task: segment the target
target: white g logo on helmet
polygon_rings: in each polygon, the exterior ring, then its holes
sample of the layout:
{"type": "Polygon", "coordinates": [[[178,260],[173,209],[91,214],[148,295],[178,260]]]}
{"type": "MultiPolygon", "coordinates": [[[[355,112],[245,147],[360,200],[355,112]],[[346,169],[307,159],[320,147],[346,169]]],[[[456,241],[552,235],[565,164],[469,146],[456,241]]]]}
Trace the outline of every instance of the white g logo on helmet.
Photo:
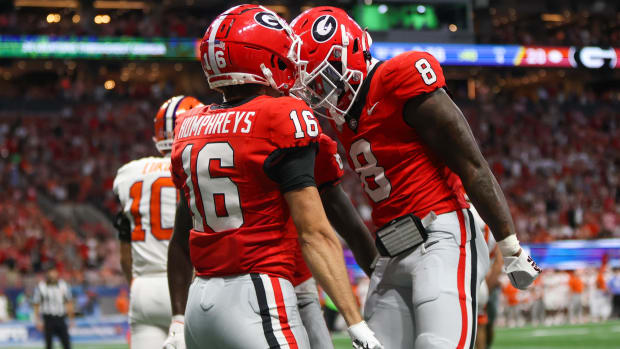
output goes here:
{"type": "Polygon", "coordinates": [[[265,27],[272,29],[278,30],[282,30],[284,29],[282,25],[274,13],[268,12],[258,12],[253,18],[257,21],[256,22],[265,27]]]}
{"type": "Polygon", "coordinates": [[[337,30],[337,20],[333,16],[329,15],[323,15],[316,19],[312,26],[312,36],[315,41],[319,43],[325,42],[332,38],[337,30]]]}

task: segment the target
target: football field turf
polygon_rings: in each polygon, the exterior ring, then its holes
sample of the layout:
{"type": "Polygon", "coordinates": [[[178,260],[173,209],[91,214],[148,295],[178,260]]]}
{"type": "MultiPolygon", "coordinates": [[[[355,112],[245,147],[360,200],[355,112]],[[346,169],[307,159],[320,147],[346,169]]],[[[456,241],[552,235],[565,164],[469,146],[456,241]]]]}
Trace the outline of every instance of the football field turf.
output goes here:
{"type": "MultiPolygon", "coordinates": [[[[620,321],[615,320],[604,323],[596,323],[581,325],[571,325],[547,327],[529,327],[506,329],[498,329],[493,349],[554,349],[558,348],[569,349],[620,349],[620,321]]],[[[73,349],[128,349],[126,344],[76,344],[73,349]]],[[[348,349],[352,348],[347,335],[336,335],[334,339],[335,349],[348,349]]],[[[42,347],[14,347],[19,349],[41,348],[42,347]]],[[[60,348],[57,343],[56,348],[60,348]]]]}

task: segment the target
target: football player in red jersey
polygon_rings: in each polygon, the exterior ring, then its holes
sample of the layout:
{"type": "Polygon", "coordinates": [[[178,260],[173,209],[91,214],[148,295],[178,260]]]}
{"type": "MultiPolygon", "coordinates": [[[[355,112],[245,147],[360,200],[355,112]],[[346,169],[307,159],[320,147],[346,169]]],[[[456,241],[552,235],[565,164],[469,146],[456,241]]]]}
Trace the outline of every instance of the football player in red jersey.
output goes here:
{"type": "Polygon", "coordinates": [[[180,205],[175,222],[175,230],[169,251],[169,262],[174,261],[174,272],[168,274],[175,325],[165,347],[183,347],[175,338],[182,329],[188,348],[309,348],[307,335],[301,322],[291,279],[295,270],[295,251],[298,243],[313,274],[334,300],[345,317],[353,342],[364,348],[383,348],[361,317],[348,281],[340,244],[325,215],[314,180],[314,163],[320,128],[308,106],[300,100],[283,96],[297,79],[296,55],[299,43],[289,26],[273,12],[256,5],[241,5],[232,8],[217,17],[206,31],[200,47],[201,61],[210,87],[223,93],[225,102],[194,109],[180,116],[176,126],[171,159],[173,182],[181,189],[191,215],[184,215],[180,205]],[[192,226],[188,241],[177,241],[176,232],[186,228],[190,221],[192,226]],[[184,303],[185,283],[190,279],[192,265],[197,273],[184,303]],[[291,218],[297,232],[288,223],[291,218]],[[185,246],[189,245],[189,258],[185,246]]]}
{"type": "Polygon", "coordinates": [[[303,42],[299,62],[304,68],[294,92],[307,101],[317,114],[328,117],[347,153],[348,161],[359,175],[364,189],[373,207],[373,221],[378,226],[376,243],[382,256],[376,263],[365,308],[365,317],[386,348],[472,348],[475,335],[477,288],[488,266],[487,246],[476,231],[475,223],[462,194],[462,185],[497,239],[511,282],[522,290],[532,283],[540,271],[531,258],[522,252],[503,193],[480,152],[466,120],[445,90],[445,80],[439,64],[432,55],[422,52],[407,52],[385,62],[374,61],[369,53],[370,36],[342,10],[334,7],[317,7],[302,13],[291,24],[303,42]]]}

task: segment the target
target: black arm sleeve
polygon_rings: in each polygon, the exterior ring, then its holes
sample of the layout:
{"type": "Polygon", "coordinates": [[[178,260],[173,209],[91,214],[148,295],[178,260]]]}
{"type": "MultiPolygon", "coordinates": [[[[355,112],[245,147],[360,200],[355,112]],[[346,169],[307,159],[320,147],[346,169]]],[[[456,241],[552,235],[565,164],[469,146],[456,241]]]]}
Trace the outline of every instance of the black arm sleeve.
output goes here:
{"type": "Polygon", "coordinates": [[[120,241],[131,243],[131,233],[130,222],[129,220],[122,210],[115,215],[113,223],[114,227],[118,230],[118,237],[120,241]]]}
{"type": "Polygon", "coordinates": [[[282,149],[279,149],[270,154],[265,161],[263,168],[268,177],[280,185],[280,189],[282,193],[310,186],[316,186],[314,176],[314,167],[317,148],[317,144],[313,143],[308,146],[282,149]]]}

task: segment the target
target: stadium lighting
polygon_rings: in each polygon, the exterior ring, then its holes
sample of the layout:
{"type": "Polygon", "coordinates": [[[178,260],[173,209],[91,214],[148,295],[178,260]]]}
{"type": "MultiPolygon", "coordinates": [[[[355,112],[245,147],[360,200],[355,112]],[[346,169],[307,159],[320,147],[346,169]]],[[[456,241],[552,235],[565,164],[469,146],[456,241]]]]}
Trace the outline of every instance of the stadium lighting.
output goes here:
{"type": "Polygon", "coordinates": [[[56,13],[51,13],[47,15],[46,19],[48,23],[56,23],[60,22],[61,18],[60,14],[56,13]]]}
{"type": "Polygon", "coordinates": [[[99,9],[113,9],[134,10],[146,10],[149,6],[145,2],[141,1],[98,1],[93,1],[93,7],[99,9]]]}
{"type": "Polygon", "coordinates": [[[80,22],[81,18],[79,14],[74,14],[72,17],[72,22],[77,24],[78,23],[80,22]]]}
{"type": "Polygon", "coordinates": [[[541,15],[541,19],[544,21],[553,22],[562,22],[564,19],[563,15],[557,14],[546,13],[541,15]]]}
{"type": "Polygon", "coordinates": [[[76,0],[15,0],[14,5],[16,7],[35,7],[56,8],[78,8],[79,2],[76,0]]]}
{"type": "Polygon", "coordinates": [[[113,80],[106,80],[104,84],[104,88],[107,90],[111,90],[115,88],[115,81],[113,80]]]}
{"type": "Polygon", "coordinates": [[[448,28],[451,32],[456,32],[458,29],[458,27],[454,24],[450,24],[448,28]]]}
{"type": "Polygon", "coordinates": [[[105,14],[103,15],[96,15],[94,18],[94,23],[99,24],[109,24],[111,19],[109,15],[105,14]]]}

